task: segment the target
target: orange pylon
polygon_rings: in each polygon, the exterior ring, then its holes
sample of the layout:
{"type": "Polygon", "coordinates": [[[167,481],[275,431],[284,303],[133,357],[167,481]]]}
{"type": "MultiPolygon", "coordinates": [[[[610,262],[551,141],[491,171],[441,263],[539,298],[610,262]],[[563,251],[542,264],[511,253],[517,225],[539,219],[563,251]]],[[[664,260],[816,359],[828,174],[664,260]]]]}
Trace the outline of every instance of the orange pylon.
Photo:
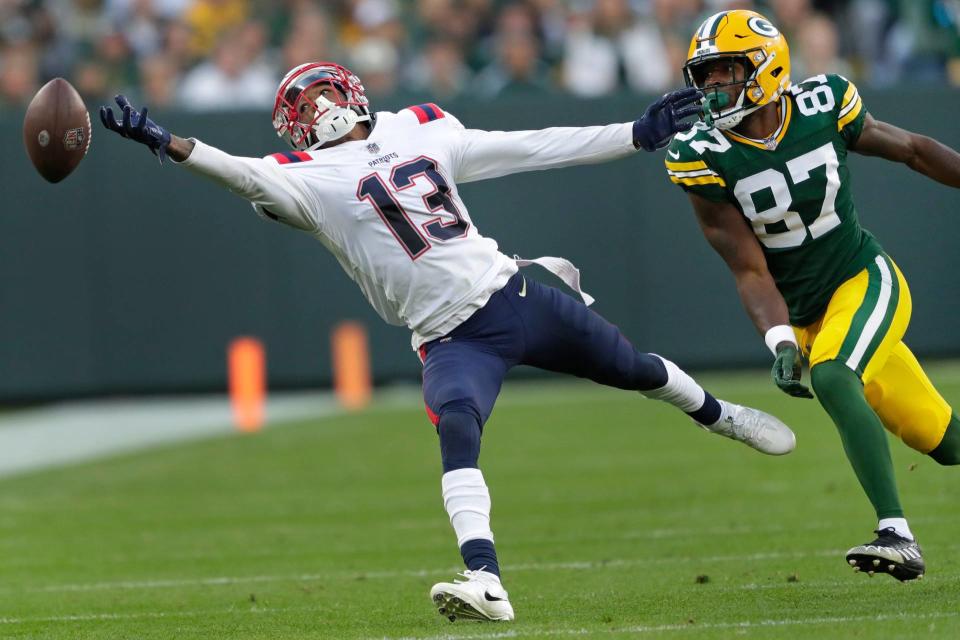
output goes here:
{"type": "Polygon", "coordinates": [[[264,421],[266,393],[266,359],[264,346],[260,340],[252,337],[238,337],[231,342],[228,349],[228,363],[229,391],[235,427],[242,432],[255,432],[261,428],[264,421]]]}
{"type": "Polygon", "coordinates": [[[336,326],[331,334],[334,383],[335,393],[341,405],[350,410],[361,409],[368,404],[372,396],[372,389],[370,359],[365,328],[359,322],[347,321],[336,326]]]}

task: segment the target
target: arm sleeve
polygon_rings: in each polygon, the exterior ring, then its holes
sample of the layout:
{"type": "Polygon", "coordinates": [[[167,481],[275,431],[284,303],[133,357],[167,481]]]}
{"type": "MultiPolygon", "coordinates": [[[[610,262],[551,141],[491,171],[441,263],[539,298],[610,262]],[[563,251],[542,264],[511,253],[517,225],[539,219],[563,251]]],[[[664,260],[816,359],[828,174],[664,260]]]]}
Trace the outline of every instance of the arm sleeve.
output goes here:
{"type": "Polygon", "coordinates": [[[577,128],[556,127],[540,130],[507,132],[466,129],[459,132],[455,157],[457,182],[468,182],[498,177],[520,172],[603,162],[627,156],[636,152],[632,138],[632,123],[577,128]]]}
{"type": "Polygon", "coordinates": [[[180,164],[194,172],[204,176],[251,202],[258,214],[277,220],[306,231],[319,230],[319,205],[313,201],[301,184],[272,160],[233,156],[193,138],[195,145],[190,155],[180,164]]]}

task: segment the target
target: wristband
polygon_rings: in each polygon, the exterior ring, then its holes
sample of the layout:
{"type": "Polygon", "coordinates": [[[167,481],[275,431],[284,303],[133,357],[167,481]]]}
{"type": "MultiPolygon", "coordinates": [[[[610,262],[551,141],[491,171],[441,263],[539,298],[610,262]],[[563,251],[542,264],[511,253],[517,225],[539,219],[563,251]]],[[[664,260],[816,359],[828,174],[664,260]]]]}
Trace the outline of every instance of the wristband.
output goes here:
{"type": "Polygon", "coordinates": [[[792,327],[788,325],[777,325],[772,327],[765,333],[764,340],[769,350],[776,356],[777,355],[776,346],[783,342],[789,342],[796,346],[798,346],[792,327]]]}

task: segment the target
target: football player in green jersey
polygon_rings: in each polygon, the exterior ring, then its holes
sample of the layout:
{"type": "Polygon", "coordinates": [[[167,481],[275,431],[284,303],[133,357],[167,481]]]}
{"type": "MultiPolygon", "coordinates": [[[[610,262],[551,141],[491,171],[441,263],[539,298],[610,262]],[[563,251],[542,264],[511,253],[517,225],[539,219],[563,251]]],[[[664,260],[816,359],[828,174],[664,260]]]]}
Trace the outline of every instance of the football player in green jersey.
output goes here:
{"type": "Polygon", "coordinates": [[[845,559],[857,571],[888,573],[901,580],[920,578],[926,567],[900,503],[884,426],[910,446],[944,465],[960,465],[960,420],[932,384],[902,340],[911,314],[910,292],[902,274],[874,237],[860,226],[852,199],[846,155],[851,151],[899,162],[945,185],[960,188],[960,154],[934,140],[879,121],[868,114],[854,85],[839,75],[821,75],[792,84],[788,46],[780,32],[759,14],[743,10],[722,11],[705,20],[693,37],[684,71],[688,83],[704,91],[703,121],[673,139],[665,160],[670,180],[686,190],[705,237],[732,270],[741,302],[775,358],[773,377],[777,387],[794,397],[814,397],[801,381],[801,356],[808,359],[813,390],[838,429],[847,456],[878,517],[877,539],[849,550],[845,559]]]}

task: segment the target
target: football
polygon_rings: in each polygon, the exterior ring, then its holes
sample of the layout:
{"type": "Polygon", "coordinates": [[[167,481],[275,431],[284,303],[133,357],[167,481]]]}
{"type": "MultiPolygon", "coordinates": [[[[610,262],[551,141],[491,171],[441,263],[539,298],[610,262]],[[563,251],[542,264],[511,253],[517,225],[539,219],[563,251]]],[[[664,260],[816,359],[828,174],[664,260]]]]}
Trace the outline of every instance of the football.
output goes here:
{"type": "Polygon", "coordinates": [[[75,170],[89,148],[91,136],[91,126],[89,114],[79,94],[71,84],[62,78],[55,78],[42,87],[28,105],[23,124],[24,145],[32,163],[43,178],[52,183],[60,182],[75,170]]]}

